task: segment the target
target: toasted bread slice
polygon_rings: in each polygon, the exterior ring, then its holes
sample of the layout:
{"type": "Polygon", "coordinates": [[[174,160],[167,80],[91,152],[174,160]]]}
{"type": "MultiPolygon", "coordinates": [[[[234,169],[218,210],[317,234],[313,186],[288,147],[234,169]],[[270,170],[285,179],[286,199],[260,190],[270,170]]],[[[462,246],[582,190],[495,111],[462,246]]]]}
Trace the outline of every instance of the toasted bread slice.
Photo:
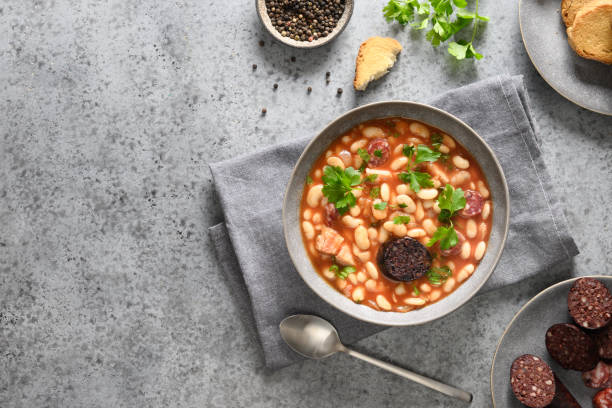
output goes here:
{"type": "Polygon", "coordinates": [[[612,0],[596,0],[582,8],[576,15],[573,24],[567,30],[569,44],[577,54],[585,58],[599,61],[608,64],[612,64],[612,0]]]}
{"type": "Polygon", "coordinates": [[[378,79],[386,74],[390,68],[395,64],[397,54],[403,49],[399,42],[392,38],[372,37],[363,43],[360,47],[356,61],[354,85],[355,90],[363,91],[371,81],[378,79]]]}
{"type": "Polygon", "coordinates": [[[583,7],[594,1],[595,0],[562,0],[561,8],[561,12],[562,18],[567,28],[572,25],[576,15],[579,10],[583,7]]]}

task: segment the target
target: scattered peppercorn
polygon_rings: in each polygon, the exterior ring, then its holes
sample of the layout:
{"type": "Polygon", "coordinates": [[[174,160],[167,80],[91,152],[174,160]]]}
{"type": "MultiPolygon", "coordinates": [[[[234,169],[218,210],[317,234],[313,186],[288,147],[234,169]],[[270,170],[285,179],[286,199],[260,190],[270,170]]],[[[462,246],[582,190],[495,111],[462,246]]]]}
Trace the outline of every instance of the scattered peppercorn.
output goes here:
{"type": "Polygon", "coordinates": [[[265,45],[265,42],[262,40],[259,41],[259,46],[262,47],[265,45]]]}
{"type": "Polygon", "coordinates": [[[252,67],[253,70],[256,70],[257,68],[257,64],[253,64],[252,67]]]}
{"type": "Polygon", "coordinates": [[[329,79],[326,79],[326,83],[327,85],[331,82],[330,81],[329,79]]]}
{"type": "Polygon", "coordinates": [[[297,41],[313,41],[319,38],[325,37],[332,32],[344,12],[346,0],[265,0],[267,12],[274,27],[283,37],[287,37],[297,41]]]}
{"type": "Polygon", "coordinates": [[[276,83],[273,84],[273,88],[275,91],[278,87],[278,84],[276,83]]]}
{"type": "Polygon", "coordinates": [[[329,78],[331,74],[329,71],[327,72],[326,73],[326,78],[329,78]]]}
{"type": "Polygon", "coordinates": [[[296,61],[296,57],[295,56],[291,56],[291,62],[295,62],[296,61]]]}
{"type": "Polygon", "coordinates": [[[312,92],[312,87],[309,86],[307,89],[307,92],[310,93],[312,92]]]}
{"type": "Polygon", "coordinates": [[[338,88],[337,90],[337,94],[339,95],[343,93],[343,89],[342,88],[338,88]]]}
{"type": "Polygon", "coordinates": [[[267,110],[266,108],[262,108],[262,112],[261,110],[262,115],[266,115],[267,111],[267,110]]]}

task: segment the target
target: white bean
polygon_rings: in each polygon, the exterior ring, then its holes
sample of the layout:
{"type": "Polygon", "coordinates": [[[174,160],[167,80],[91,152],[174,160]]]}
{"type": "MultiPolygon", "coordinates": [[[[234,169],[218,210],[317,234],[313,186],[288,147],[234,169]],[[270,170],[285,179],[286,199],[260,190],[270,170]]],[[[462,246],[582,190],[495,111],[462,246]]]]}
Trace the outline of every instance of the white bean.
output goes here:
{"type": "Polygon", "coordinates": [[[316,169],[318,170],[315,170],[314,175],[316,179],[321,178],[322,174],[321,170],[320,169],[316,169]]]}
{"type": "Polygon", "coordinates": [[[455,265],[453,261],[448,261],[446,264],[447,267],[452,271],[456,270],[455,269],[455,265]]]}
{"type": "Polygon", "coordinates": [[[306,220],[310,220],[312,216],[312,213],[310,209],[305,209],[303,213],[303,218],[306,220]]]}
{"type": "Polygon", "coordinates": [[[355,229],[354,234],[355,242],[359,248],[359,249],[364,250],[366,250],[370,248],[370,241],[368,237],[368,233],[366,228],[364,226],[360,225],[355,229]]]}
{"type": "Polygon", "coordinates": [[[344,144],[348,144],[351,140],[353,138],[349,135],[346,135],[341,138],[343,139],[341,139],[344,144]]]}
{"type": "Polygon", "coordinates": [[[482,223],[479,225],[479,229],[480,239],[484,240],[486,236],[487,232],[487,227],[486,223],[482,223]]]}
{"type": "Polygon", "coordinates": [[[409,127],[410,131],[414,134],[418,136],[426,139],[429,138],[430,133],[428,128],[424,125],[420,123],[416,122],[412,122],[409,127]]]}
{"type": "Polygon", "coordinates": [[[381,220],[386,218],[388,213],[388,206],[383,209],[384,210],[379,210],[375,208],[375,205],[379,204],[383,201],[379,199],[375,199],[372,203],[371,209],[373,217],[378,220],[381,220]]]}
{"type": "Polygon", "coordinates": [[[378,295],[376,298],[376,303],[381,309],[389,311],[390,309],[391,311],[391,305],[384,295],[378,295]]]}
{"type": "Polygon", "coordinates": [[[377,291],[377,283],[375,280],[371,279],[370,279],[365,282],[366,291],[367,290],[373,292],[377,291]]]}
{"type": "Polygon", "coordinates": [[[452,277],[451,277],[447,279],[447,280],[443,285],[443,291],[447,293],[451,292],[455,285],[455,279],[452,277]]]}
{"type": "Polygon", "coordinates": [[[434,188],[427,188],[425,189],[420,189],[420,190],[417,194],[418,197],[424,200],[431,200],[437,197],[438,193],[438,190],[434,188]]]}
{"type": "Polygon", "coordinates": [[[353,142],[350,147],[350,151],[354,153],[355,153],[360,149],[365,147],[367,143],[367,140],[365,139],[360,139],[360,140],[353,142]]]}
{"type": "Polygon", "coordinates": [[[365,297],[364,289],[362,287],[358,287],[354,289],[352,293],[352,297],[353,301],[358,302],[362,301],[365,297]]]}
{"type": "Polygon", "coordinates": [[[312,222],[315,224],[317,224],[321,223],[322,219],[320,213],[315,213],[312,218],[312,222]]]}
{"type": "Polygon", "coordinates": [[[401,205],[406,207],[401,208],[403,209],[402,210],[408,213],[413,213],[416,209],[416,205],[413,199],[409,196],[405,194],[399,194],[396,198],[396,202],[401,205]]]}
{"type": "Polygon", "coordinates": [[[491,208],[490,204],[491,203],[487,201],[484,205],[483,208],[481,215],[483,220],[485,220],[489,217],[491,208]]]}
{"type": "Polygon", "coordinates": [[[422,221],[422,225],[425,230],[429,235],[433,235],[437,229],[436,225],[435,224],[431,219],[427,218],[422,221]]]}
{"type": "Polygon", "coordinates": [[[434,203],[434,201],[432,200],[423,200],[423,205],[424,209],[429,209],[433,207],[434,203]]]}
{"type": "Polygon", "coordinates": [[[476,237],[478,231],[477,230],[477,226],[476,222],[472,219],[467,220],[466,229],[466,234],[468,238],[472,238],[476,237]]]}
{"type": "Polygon", "coordinates": [[[349,211],[350,215],[354,217],[357,217],[360,213],[361,211],[361,207],[357,205],[354,205],[349,211]]]}
{"type": "Polygon", "coordinates": [[[365,268],[368,273],[372,279],[378,279],[379,274],[378,271],[377,267],[372,262],[368,262],[365,264],[365,268]]]}
{"type": "Polygon", "coordinates": [[[382,129],[374,126],[369,126],[365,128],[362,131],[363,136],[370,138],[380,137],[381,138],[385,136],[385,135],[382,129]]]}
{"type": "Polygon", "coordinates": [[[415,238],[423,237],[427,235],[425,230],[421,228],[414,228],[407,231],[407,235],[410,237],[415,238]]]}
{"type": "Polygon", "coordinates": [[[355,245],[353,245],[352,250],[353,254],[358,257],[360,261],[365,263],[366,262],[370,260],[371,255],[370,251],[362,251],[355,245]]]}
{"type": "Polygon", "coordinates": [[[307,221],[303,221],[302,224],[302,228],[307,239],[313,239],[315,235],[315,231],[313,226],[311,222],[307,221]]]}
{"type": "Polygon", "coordinates": [[[462,244],[460,255],[462,259],[467,259],[470,257],[471,251],[471,247],[470,243],[466,241],[462,244]]]}
{"type": "Polygon", "coordinates": [[[420,291],[425,293],[429,293],[431,290],[432,289],[430,285],[426,283],[424,283],[419,286],[420,291]]]}
{"type": "Polygon", "coordinates": [[[476,246],[476,247],[474,251],[474,257],[477,261],[481,260],[484,255],[486,248],[486,244],[484,241],[480,241],[476,246]]]}
{"type": "Polygon", "coordinates": [[[326,158],[330,157],[333,153],[331,150],[327,150],[329,151],[326,151],[325,156],[326,158]]]}
{"type": "Polygon", "coordinates": [[[407,165],[408,161],[408,158],[405,156],[403,156],[396,159],[392,162],[391,162],[390,166],[392,170],[398,170],[401,168],[402,168],[407,165]]]}
{"type": "Polygon", "coordinates": [[[363,161],[361,157],[359,156],[355,156],[354,159],[354,168],[359,169],[363,165],[363,161]]]}
{"type": "Polygon", "coordinates": [[[418,201],[414,215],[414,216],[417,221],[421,221],[423,219],[424,215],[424,210],[421,201],[418,201]]]}
{"type": "Polygon", "coordinates": [[[381,243],[383,243],[387,241],[389,237],[389,233],[385,228],[381,227],[378,232],[378,241],[381,243]]]}
{"type": "Polygon", "coordinates": [[[369,236],[370,240],[374,240],[376,239],[378,235],[378,231],[375,228],[371,227],[369,228],[368,229],[368,238],[369,236]]]}
{"type": "Polygon", "coordinates": [[[343,279],[337,279],[336,282],[337,287],[341,290],[342,290],[349,284],[343,279]]]}
{"type": "Polygon", "coordinates": [[[353,217],[349,215],[342,216],[342,220],[343,224],[351,228],[355,228],[363,224],[365,222],[361,219],[358,219],[353,217]]]}
{"type": "Polygon", "coordinates": [[[407,229],[405,225],[403,224],[394,224],[393,229],[393,234],[399,237],[402,237],[406,235],[407,233],[407,229]]]}
{"type": "Polygon", "coordinates": [[[367,280],[367,276],[366,275],[363,271],[359,271],[357,274],[357,280],[362,283],[366,281],[367,280]]]}
{"type": "Polygon", "coordinates": [[[490,194],[483,181],[479,180],[478,183],[478,190],[484,199],[486,199],[488,198],[490,194]]]}
{"type": "Polygon", "coordinates": [[[400,195],[405,195],[408,191],[408,186],[404,184],[399,184],[396,188],[396,192],[400,195]]]}
{"type": "Polygon", "coordinates": [[[352,273],[348,275],[348,277],[349,281],[354,285],[356,285],[358,283],[357,278],[355,273],[352,273]]]}
{"type": "Polygon", "coordinates": [[[383,183],[380,188],[380,195],[382,200],[386,202],[388,202],[390,198],[390,188],[388,184],[387,183],[383,183]]]}
{"type": "Polygon", "coordinates": [[[366,168],[365,171],[366,171],[366,175],[371,175],[375,174],[377,175],[379,179],[387,178],[391,177],[391,172],[387,170],[382,170],[366,168]]]}
{"type": "Polygon", "coordinates": [[[357,198],[361,197],[362,195],[362,190],[360,189],[355,189],[351,190],[352,194],[357,198]]]}
{"type": "Polygon", "coordinates": [[[327,164],[331,166],[338,167],[339,167],[342,169],[346,168],[345,167],[344,163],[339,157],[335,156],[330,156],[332,157],[327,158],[327,164]]]}
{"type": "Polygon", "coordinates": [[[445,134],[443,134],[443,144],[447,145],[448,147],[452,149],[456,147],[456,144],[454,140],[449,136],[445,134]]]}
{"type": "Polygon", "coordinates": [[[399,283],[395,288],[394,292],[399,296],[403,295],[406,293],[406,289],[403,283],[399,283]]]}
{"type": "Polygon", "coordinates": [[[457,280],[458,282],[462,282],[473,273],[474,269],[475,269],[473,264],[468,264],[462,268],[458,273],[457,276],[457,280]]]}
{"type": "Polygon", "coordinates": [[[450,148],[447,146],[443,144],[441,144],[438,150],[442,153],[447,154],[450,152],[450,148]]]}
{"type": "Polygon", "coordinates": [[[333,272],[328,269],[326,269],[323,273],[326,278],[330,280],[336,279],[335,278],[336,276],[334,272],[333,272]]]}
{"type": "Polygon", "coordinates": [[[469,168],[470,164],[468,160],[460,156],[456,155],[457,156],[453,156],[452,161],[455,166],[460,169],[465,169],[469,168]]]}
{"type": "Polygon", "coordinates": [[[441,291],[439,290],[433,290],[429,296],[429,300],[431,301],[435,301],[440,298],[441,294],[441,291]]]}
{"type": "Polygon", "coordinates": [[[465,183],[465,182],[469,181],[470,177],[471,177],[470,173],[464,170],[462,170],[457,173],[451,177],[451,184],[454,186],[458,186],[465,183]]]}
{"type": "Polygon", "coordinates": [[[425,304],[426,303],[425,299],[424,299],[417,297],[409,297],[411,298],[407,298],[403,301],[407,304],[415,306],[420,306],[425,304]]]}
{"type": "Polygon", "coordinates": [[[323,186],[322,184],[318,184],[313,186],[309,189],[306,199],[308,205],[313,208],[318,206],[323,196],[322,190],[323,186]]]}
{"type": "Polygon", "coordinates": [[[401,154],[403,149],[403,147],[404,145],[400,143],[393,149],[393,154],[396,155],[401,154]]]}
{"type": "Polygon", "coordinates": [[[439,214],[441,211],[441,210],[438,203],[436,202],[438,201],[434,202],[434,203],[433,207],[432,207],[435,213],[439,214]]]}

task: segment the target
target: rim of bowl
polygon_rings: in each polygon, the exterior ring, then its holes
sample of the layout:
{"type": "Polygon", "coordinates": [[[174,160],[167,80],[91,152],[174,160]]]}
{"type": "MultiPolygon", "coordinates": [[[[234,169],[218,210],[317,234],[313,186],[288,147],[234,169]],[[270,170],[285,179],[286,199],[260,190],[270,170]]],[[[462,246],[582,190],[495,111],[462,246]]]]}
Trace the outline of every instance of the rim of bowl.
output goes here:
{"type": "Polygon", "coordinates": [[[350,20],[351,19],[354,7],[354,0],[345,0],[345,9],[337,24],[328,36],[319,38],[311,42],[307,41],[298,41],[282,36],[272,24],[271,20],[267,12],[265,0],[255,0],[257,12],[260,20],[270,35],[277,41],[294,48],[303,49],[310,49],[322,46],[330,42],[342,33],[350,20]]]}
{"type": "MultiPolygon", "coordinates": [[[[500,242],[500,248],[494,256],[491,266],[483,280],[463,299],[440,314],[423,318],[417,321],[383,321],[375,317],[369,318],[357,312],[346,310],[331,300],[324,296],[308,282],[301,271],[291,250],[288,250],[290,258],[299,275],[306,284],[317,296],[336,309],[356,319],[369,323],[386,326],[413,326],[427,323],[441,318],[450,314],[463,306],[477,294],[493,273],[504,251],[509,229],[510,205],[509,192],[504,172],[495,154],[491,148],[481,136],[462,120],[443,110],[420,102],[399,101],[384,101],[367,104],[350,110],[328,123],[307,145],[302,152],[292,171],[283,197],[282,212],[283,235],[288,248],[289,237],[286,222],[287,204],[289,200],[288,192],[294,180],[298,168],[302,166],[305,154],[327,129],[342,121],[347,117],[360,111],[387,104],[397,104],[409,106],[417,106],[435,111],[437,113],[447,117],[465,127],[475,137],[481,142],[493,161],[501,177],[501,182],[503,189],[503,199],[507,205],[504,217],[503,233],[500,242]]],[[[311,263],[312,273],[318,274],[311,263]]],[[[394,313],[373,310],[378,313],[394,313]]],[[[410,312],[401,313],[402,317],[410,312]]],[[[299,241],[304,245],[303,239],[299,241]]]]}

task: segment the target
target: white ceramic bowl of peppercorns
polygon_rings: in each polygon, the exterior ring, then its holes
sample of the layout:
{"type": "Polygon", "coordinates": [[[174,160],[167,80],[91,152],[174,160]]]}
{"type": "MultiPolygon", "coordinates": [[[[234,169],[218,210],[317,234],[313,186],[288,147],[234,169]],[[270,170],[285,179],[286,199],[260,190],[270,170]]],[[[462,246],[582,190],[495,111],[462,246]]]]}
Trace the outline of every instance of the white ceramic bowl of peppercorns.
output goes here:
{"type": "Polygon", "coordinates": [[[257,11],[261,21],[271,35],[277,40],[287,45],[297,48],[315,48],[323,45],[331,41],[341,33],[350,20],[353,11],[354,1],[350,0],[256,0],[257,11]]]}

